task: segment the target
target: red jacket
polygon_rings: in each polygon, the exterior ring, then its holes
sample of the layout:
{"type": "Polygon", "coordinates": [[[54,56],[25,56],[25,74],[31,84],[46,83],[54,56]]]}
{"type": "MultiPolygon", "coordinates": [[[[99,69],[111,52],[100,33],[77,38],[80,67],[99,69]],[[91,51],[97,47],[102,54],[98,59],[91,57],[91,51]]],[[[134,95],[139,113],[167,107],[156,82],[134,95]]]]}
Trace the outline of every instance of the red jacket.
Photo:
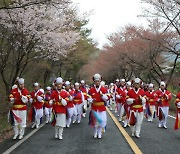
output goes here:
{"type": "Polygon", "coordinates": [[[49,104],[49,102],[51,98],[51,94],[46,93],[45,96],[45,100],[44,107],[49,108],[53,107],[52,106],[52,105],[49,104]]]}
{"type": "Polygon", "coordinates": [[[88,90],[86,87],[81,86],[80,89],[82,92],[84,96],[84,99],[87,100],[88,96],[87,98],[88,90]]]}
{"type": "Polygon", "coordinates": [[[89,94],[92,98],[93,100],[94,98],[94,102],[92,104],[91,109],[95,111],[101,111],[99,112],[106,111],[105,103],[103,99],[101,97],[100,91],[104,94],[108,93],[107,92],[107,89],[103,87],[100,87],[100,89],[98,93],[95,87],[93,87],[89,90],[89,94]]]}
{"type": "Polygon", "coordinates": [[[121,98],[120,99],[116,98],[116,102],[118,103],[125,104],[126,100],[126,94],[125,89],[121,88],[117,88],[116,91],[116,95],[120,95],[121,98]]]}
{"type": "MultiPolygon", "coordinates": [[[[73,100],[68,100],[67,103],[67,108],[73,108],[74,107],[73,102],[73,100]]],[[[69,95],[73,96],[74,92],[73,90],[68,91],[70,92],[66,91],[70,94],[69,95]]]]}
{"type": "Polygon", "coordinates": [[[60,97],[66,100],[67,102],[69,100],[69,96],[70,96],[68,92],[64,90],[62,90],[59,92],[58,90],[54,90],[51,95],[51,101],[52,99],[54,103],[53,104],[53,109],[55,112],[56,113],[62,113],[66,114],[66,106],[65,106],[62,104],[60,98],[59,100],[60,97]]]}
{"type": "Polygon", "coordinates": [[[24,88],[23,90],[18,90],[20,89],[16,88],[12,90],[10,95],[9,98],[15,98],[15,101],[12,108],[14,110],[27,110],[27,108],[26,104],[23,103],[21,99],[22,94],[24,96],[25,96],[29,97],[29,93],[27,89],[24,88]]]}
{"type": "Polygon", "coordinates": [[[75,104],[79,104],[83,103],[83,97],[84,97],[82,92],[80,90],[76,91],[76,89],[73,94],[73,103],[75,104]]]}
{"type": "Polygon", "coordinates": [[[146,91],[146,96],[147,104],[152,105],[156,105],[157,97],[156,96],[156,92],[155,91],[149,92],[151,91],[146,91]]]}
{"type": "Polygon", "coordinates": [[[130,105],[130,109],[136,111],[134,112],[138,111],[139,112],[143,112],[143,108],[141,100],[140,101],[140,96],[144,97],[145,95],[145,94],[144,90],[139,88],[137,91],[137,93],[133,87],[132,89],[128,91],[127,96],[129,98],[130,98],[134,99],[134,103],[130,105]]]}
{"type": "Polygon", "coordinates": [[[171,96],[172,97],[170,92],[166,90],[165,89],[163,93],[161,89],[160,89],[156,92],[158,104],[158,106],[164,107],[162,106],[169,106],[169,101],[171,100],[171,96]]]}
{"type": "Polygon", "coordinates": [[[43,93],[42,92],[38,90],[37,92],[34,91],[30,93],[32,100],[33,98],[33,104],[32,102],[33,107],[35,107],[37,109],[41,109],[43,106],[43,102],[39,102],[37,99],[38,95],[39,96],[43,97],[43,93]]]}

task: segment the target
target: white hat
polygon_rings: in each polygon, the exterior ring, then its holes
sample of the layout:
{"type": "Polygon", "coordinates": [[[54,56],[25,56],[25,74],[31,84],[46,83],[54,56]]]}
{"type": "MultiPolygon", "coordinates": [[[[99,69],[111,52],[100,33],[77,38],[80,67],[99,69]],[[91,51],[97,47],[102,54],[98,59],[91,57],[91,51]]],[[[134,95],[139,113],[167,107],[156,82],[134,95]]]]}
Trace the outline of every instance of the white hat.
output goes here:
{"type": "Polygon", "coordinates": [[[105,86],[105,82],[103,81],[101,81],[100,85],[103,86],[105,86]]]}
{"type": "Polygon", "coordinates": [[[85,84],[85,81],[83,80],[81,80],[81,84],[85,84]]]}
{"type": "Polygon", "coordinates": [[[70,85],[70,83],[71,82],[67,81],[65,83],[66,86],[70,85]]]}
{"type": "Polygon", "coordinates": [[[115,84],[111,83],[109,84],[112,86],[115,84]]]}
{"type": "Polygon", "coordinates": [[[51,87],[49,86],[45,88],[47,89],[46,90],[50,91],[51,89],[51,87]]]}
{"type": "Polygon", "coordinates": [[[93,77],[93,81],[101,81],[101,77],[102,78],[100,74],[95,74],[93,77]]]}
{"type": "Polygon", "coordinates": [[[79,86],[79,83],[77,82],[73,85],[78,86],[79,86]]]}
{"type": "Polygon", "coordinates": [[[41,89],[38,90],[44,94],[44,89],[41,88],[41,89]]]}
{"type": "Polygon", "coordinates": [[[37,82],[33,84],[35,87],[39,86],[39,82],[38,84],[37,82]]]}
{"type": "Polygon", "coordinates": [[[59,76],[56,80],[56,83],[58,84],[62,83],[61,84],[63,83],[63,79],[60,77],[59,76]]]}
{"type": "Polygon", "coordinates": [[[140,84],[141,80],[139,78],[135,78],[134,81],[134,83],[140,84]]]}
{"type": "Polygon", "coordinates": [[[126,84],[127,86],[131,86],[131,82],[129,80],[126,84]]]}
{"type": "Polygon", "coordinates": [[[151,82],[148,87],[151,88],[155,87],[154,86],[151,82]]]}
{"type": "Polygon", "coordinates": [[[121,79],[120,82],[125,82],[125,79],[121,79]]]}
{"type": "Polygon", "coordinates": [[[119,79],[116,79],[116,82],[119,82],[119,79]]]}
{"type": "Polygon", "coordinates": [[[24,84],[24,79],[23,78],[19,78],[18,81],[19,84],[24,84]]]}
{"type": "Polygon", "coordinates": [[[166,85],[164,81],[161,81],[160,84],[160,86],[165,86],[166,85]]]}

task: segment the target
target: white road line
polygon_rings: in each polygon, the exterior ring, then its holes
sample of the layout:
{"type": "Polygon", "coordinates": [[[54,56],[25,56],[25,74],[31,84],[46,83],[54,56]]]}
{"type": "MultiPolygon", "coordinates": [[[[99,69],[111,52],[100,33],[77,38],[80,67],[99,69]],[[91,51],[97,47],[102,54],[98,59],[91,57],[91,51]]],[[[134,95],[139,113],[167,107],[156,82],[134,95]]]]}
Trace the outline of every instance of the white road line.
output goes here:
{"type": "Polygon", "coordinates": [[[43,124],[39,126],[39,128],[32,131],[21,140],[19,141],[7,150],[4,152],[2,153],[4,154],[8,154],[14,150],[23,143],[35,133],[46,124],[44,122],[43,124]]]}
{"type": "Polygon", "coordinates": [[[176,119],[176,117],[169,115],[167,115],[171,118],[176,119]]]}

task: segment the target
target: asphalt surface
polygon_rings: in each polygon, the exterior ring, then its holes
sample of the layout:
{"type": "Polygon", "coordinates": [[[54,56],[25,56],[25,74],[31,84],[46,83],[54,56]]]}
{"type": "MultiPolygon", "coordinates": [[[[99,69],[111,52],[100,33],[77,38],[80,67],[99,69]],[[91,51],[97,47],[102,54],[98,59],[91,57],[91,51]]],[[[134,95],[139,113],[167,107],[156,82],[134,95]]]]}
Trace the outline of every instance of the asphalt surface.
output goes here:
{"type": "MultiPolygon", "coordinates": [[[[12,152],[12,154],[30,154],[34,153],[39,154],[43,153],[50,154],[58,154],[56,153],[65,154],[92,154],[90,153],[97,154],[117,154],[121,153],[125,154],[129,154],[133,153],[130,147],[112,120],[108,114],[108,119],[107,128],[106,132],[103,134],[102,139],[94,139],[93,136],[93,130],[88,124],[88,117],[82,119],[82,122],[79,124],[72,124],[70,128],[65,128],[64,131],[63,140],[59,140],[54,138],[54,127],[53,127],[49,124],[46,125],[39,130],[32,136],[23,143],[12,152]]],[[[19,140],[15,141],[11,139],[9,139],[0,144],[0,153],[2,153],[9,148],[19,140]]],[[[26,134],[30,132],[32,130],[31,128],[27,128],[26,130],[26,134]]]]}

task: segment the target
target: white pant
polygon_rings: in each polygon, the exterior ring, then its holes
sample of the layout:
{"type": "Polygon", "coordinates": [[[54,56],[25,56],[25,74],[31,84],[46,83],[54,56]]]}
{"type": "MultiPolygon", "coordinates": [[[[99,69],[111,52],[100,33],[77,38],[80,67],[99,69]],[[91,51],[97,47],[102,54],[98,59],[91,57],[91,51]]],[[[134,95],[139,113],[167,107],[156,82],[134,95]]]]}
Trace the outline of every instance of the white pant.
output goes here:
{"type": "Polygon", "coordinates": [[[152,116],[148,115],[148,120],[152,121],[154,116],[155,109],[155,105],[151,105],[150,107],[151,109],[151,113],[152,111],[151,115],[152,116]]]}
{"type": "Polygon", "coordinates": [[[61,127],[66,127],[66,114],[62,113],[58,113],[55,115],[56,121],[56,126],[61,127]]]}
{"type": "Polygon", "coordinates": [[[74,111],[78,113],[74,115],[73,116],[73,121],[76,121],[76,119],[79,123],[81,121],[81,117],[83,109],[82,110],[83,104],[83,103],[79,104],[76,104],[75,106],[75,110],[77,111],[74,111]]]}
{"type": "Polygon", "coordinates": [[[35,107],[35,121],[36,125],[40,125],[40,120],[43,116],[43,108],[39,109],[36,109],[35,107]]]}
{"type": "Polygon", "coordinates": [[[52,117],[52,108],[49,108],[45,107],[44,110],[46,118],[46,122],[50,122],[52,117]]]}
{"type": "Polygon", "coordinates": [[[75,107],[75,106],[71,108],[67,108],[67,113],[68,113],[67,117],[68,115],[66,123],[68,126],[71,124],[71,120],[73,116],[76,116],[77,118],[77,111],[75,107]]]}
{"type": "Polygon", "coordinates": [[[121,103],[117,103],[117,114],[120,115],[121,108],[122,104],[121,103]]]}
{"type": "Polygon", "coordinates": [[[115,107],[115,102],[113,98],[110,98],[110,110],[115,110],[116,106],[115,107]]]}
{"type": "Polygon", "coordinates": [[[125,111],[124,106],[124,104],[121,104],[120,112],[119,116],[121,120],[123,116],[125,111]]]}
{"type": "Polygon", "coordinates": [[[159,107],[161,108],[163,113],[165,117],[163,120],[159,121],[159,125],[161,125],[162,127],[162,125],[165,126],[166,126],[167,122],[167,119],[169,111],[169,107],[168,106],[166,107],[159,107]]]}
{"type": "Polygon", "coordinates": [[[12,110],[13,113],[23,121],[20,123],[17,122],[15,118],[14,119],[15,124],[13,125],[17,126],[20,125],[20,127],[24,127],[25,129],[26,125],[26,121],[27,111],[25,110],[12,110]]]}
{"type": "Polygon", "coordinates": [[[131,109],[130,113],[131,115],[131,112],[134,112],[134,114],[136,118],[136,123],[133,127],[132,125],[131,127],[132,134],[140,135],[141,127],[143,120],[144,112],[136,112],[132,111],[131,109]]]}

